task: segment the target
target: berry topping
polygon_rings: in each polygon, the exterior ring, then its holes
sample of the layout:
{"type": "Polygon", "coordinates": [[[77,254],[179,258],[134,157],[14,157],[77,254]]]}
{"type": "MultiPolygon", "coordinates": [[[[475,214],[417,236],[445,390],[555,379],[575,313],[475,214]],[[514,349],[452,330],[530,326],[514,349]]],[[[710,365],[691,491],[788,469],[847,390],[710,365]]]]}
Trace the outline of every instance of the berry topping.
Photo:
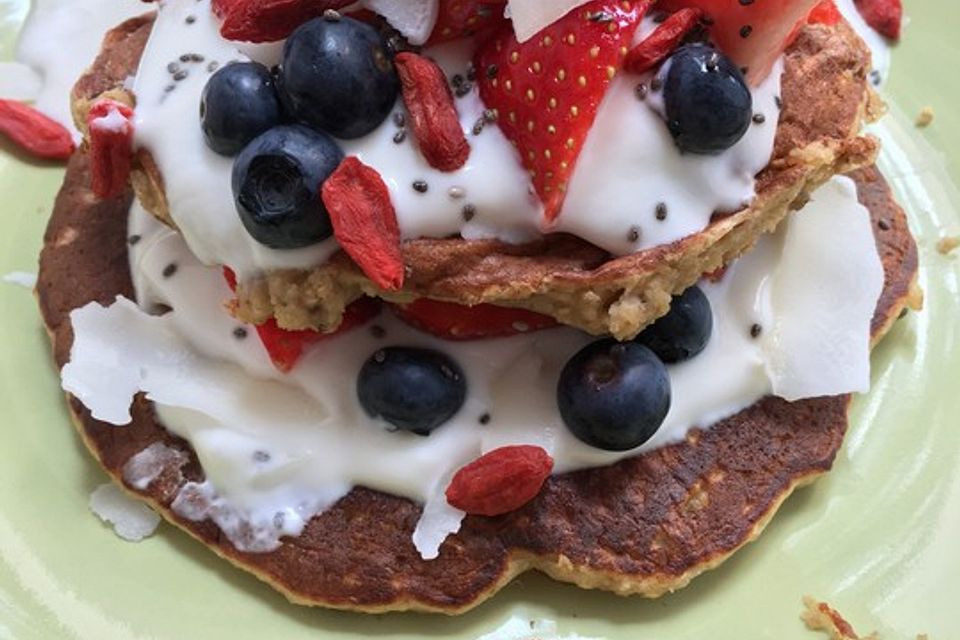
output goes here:
{"type": "Polygon", "coordinates": [[[251,42],[270,42],[282,40],[287,37],[299,26],[309,20],[323,15],[327,10],[336,10],[351,4],[353,0],[213,0],[212,6],[216,15],[222,19],[221,35],[228,40],[251,42]]]}
{"type": "Polygon", "coordinates": [[[395,63],[401,82],[404,101],[410,116],[409,120],[421,153],[431,166],[441,171],[452,172],[462,167],[470,156],[470,148],[460,124],[452,93],[444,72],[435,62],[414,53],[404,52],[396,56],[395,63]]]}
{"type": "Polygon", "coordinates": [[[236,155],[254,138],[280,123],[282,112],[270,71],[258,62],[231,63],[220,69],[210,77],[203,91],[200,107],[201,126],[208,146],[217,153],[227,156],[236,155]]]}
{"type": "Polygon", "coordinates": [[[687,8],[676,12],[667,17],[654,31],[639,44],[630,50],[624,62],[624,69],[632,73],[644,73],[654,68],[666,59],[681,43],[685,37],[698,27],[702,12],[696,8],[687,8]]]}
{"type": "Polygon", "coordinates": [[[867,23],[875,30],[886,37],[895,40],[899,39],[903,13],[901,0],[853,0],[858,11],[867,23]]]}
{"type": "Polygon", "coordinates": [[[618,69],[647,3],[604,0],[596,0],[574,10],[523,44],[519,44],[509,25],[499,31],[482,45],[475,59],[481,96],[487,106],[496,111],[498,124],[505,135],[516,147],[544,206],[547,219],[552,221],[559,215],[574,168],[610,82],[618,69]]]}
{"type": "Polygon", "coordinates": [[[381,418],[398,429],[426,436],[453,417],[461,409],[466,397],[466,382],[462,370],[452,359],[437,351],[414,348],[392,347],[378,351],[366,361],[360,372],[357,384],[358,401],[369,416],[381,418]]]}
{"type": "Polygon", "coordinates": [[[712,310],[709,301],[700,288],[694,285],[674,298],[669,312],[641,333],[636,340],[650,349],[665,363],[674,363],[688,360],[699,354],[706,347],[712,334],[713,322],[712,310]]]}
{"type": "Polygon", "coordinates": [[[612,339],[605,339],[590,344],[575,355],[564,367],[558,384],[557,399],[562,419],[576,437],[591,446],[610,451],[626,451],[639,446],[651,438],[663,423],[670,406],[670,382],[665,366],[649,348],[635,342],[620,343],[612,339]]]}
{"type": "Polygon", "coordinates": [[[345,159],[322,187],[322,199],[329,213],[335,235],[341,247],[377,286],[387,291],[398,290],[403,286],[405,271],[400,243],[400,233],[395,211],[386,185],[378,172],[354,157],[345,159]]]}
{"type": "Polygon", "coordinates": [[[387,117],[395,104],[399,93],[399,80],[382,38],[374,27],[351,18],[344,17],[334,20],[320,18],[312,20],[298,28],[284,44],[282,66],[285,102],[296,119],[315,128],[323,130],[338,138],[349,139],[361,137],[376,129],[387,117]]]}
{"type": "Polygon", "coordinates": [[[491,451],[458,470],[445,492],[448,504],[472,515],[497,516],[516,510],[536,497],[553,468],[553,458],[541,447],[526,445],[513,445],[499,448],[491,451]]]}
{"type": "Polygon", "coordinates": [[[0,135],[8,138],[21,149],[38,158],[50,160],[67,160],[76,148],[71,133],[60,124],[32,107],[16,101],[0,99],[0,135]]]}
{"type": "Polygon", "coordinates": [[[715,154],[729,148],[742,138],[750,126],[752,114],[752,96],[741,72],[725,55],[706,45],[690,44],[682,47],[668,59],[669,64],[663,84],[663,96],[667,125],[681,151],[700,154],[715,154]]]}
{"type": "Polygon", "coordinates": [[[329,216],[319,194],[322,184],[339,165],[343,157],[342,151],[329,136],[300,125],[275,127],[253,140],[234,161],[232,184],[236,207],[245,228],[257,242],[275,249],[294,249],[309,246],[330,237],[333,233],[329,216]]]}
{"type": "Polygon", "coordinates": [[[480,304],[472,307],[422,298],[405,305],[392,305],[393,312],[409,325],[443,339],[455,341],[464,341],[508,336],[537,331],[557,326],[556,319],[523,309],[515,309],[486,304],[480,304]]]}
{"type": "Polygon", "coordinates": [[[500,26],[504,21],[504,12],[507,0],[439,0],[439,8],[437,20],[434,26],[433,31],[427,44],[433,45],[475,35],[479,32],[500,26]]]}
{"type": "Polygon", "coordinates": [[[687,7],[696,7],[704,12],[704,23],[709,25],[708,32],[710,40],[738,66],[747,68],[747,79],[751,85],[756,85],[768,75],[778,57],[792,41],[799,26],[803,24],[808,13],[820,0],[779,0],[775,2],[755,0],[664,0],[657,7],[666,11],[674,11],[687,7]]]}
{"type": "Polygon", "coordinates": [[[134,111],[129,106],[111,99],[102,99],[94,103],[87,116],[87,123],[89,131],[89,151],[91,167],[91,188],[95,196],[101,199],[106,199],[122,194],[127,187],[132,167],[134,151],[134,128],[133,121],[134,111]]]}
{"type": "Polygon", "coordinates": [[[835,25],[844,19],[833,0],[822,0],[808,15],[807,22],[811,24],[824,24],[830,26],[835,25]]]}

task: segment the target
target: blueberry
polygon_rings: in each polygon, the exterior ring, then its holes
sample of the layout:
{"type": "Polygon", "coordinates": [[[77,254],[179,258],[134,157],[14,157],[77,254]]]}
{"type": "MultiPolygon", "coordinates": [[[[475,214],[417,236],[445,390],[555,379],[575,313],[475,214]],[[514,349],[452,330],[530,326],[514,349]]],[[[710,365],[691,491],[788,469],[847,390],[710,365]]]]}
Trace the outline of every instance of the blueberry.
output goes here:
{"type": "Polygon", "coordinates": [[[651,438],[663,423],[670,406],[670,381],[664,364],[647,348],[635,342],[619,343],[612,339],[603,339],[586,346],[567,363],[561,374],[557,389],[557,400],[562,419],[576,437],[591,446],[610,451],[626,451],[639,446],[651,438]]]}
{"type": "Polygon", "coordinates": [[[715,154],[731,147],[746,133],[752,119],[752,96],[740,70],[731,60],[716,50],[704,44],[687,44],[676,51],[669,59],[663,90],[664,105],[668,126],[678,146],[682,151],[699,154],[715,154]]]}
{"type": "Polygon", "coordinates": [[[382,38],[374,27],[344,16],[337,21],[317,18],[299,27],[286,41],[283,51],[282,65],[284,100],[297,120],[339,138],[350,139],[361,137],[376,129],[388,116],[398,98],[399,80],[382,38]]]}
{"type": "Polygon", "coordinates": [[[271,73],[265,66],[252,62],[230,64],[220,69],[210,77],[202,93],[200,108],[201,126],[208,146],[219,155],[232,156],[240,152],[249,142],[281,121],[282,111],[271,73]]]}
{"type": "Polygon", "coordinates": [[[318,243],[332,235],[331,221],[320,196],[321,185],[338,166],[343,158],[343,152],[329,136],[300,125],[274,127],[252,141],[234,161],[232,184],[236,208],[247,231],[257,242],[275,249],[296,249],[318,243]]]}
{"type": "Polygon", "coordinates": [[[643,331],[635,340],[651,349],[664,363],[674,363],[687,360],[699,354],[707,345],[711,336],[713,325],[713,315],[709,301],[700,288],[693,286],[674,298],[669,312],[643,331]]]}
{"type": "Polygon", "coordinates": [[[399,429],[425,437],[456,414],[463,405],[466,395],[466,382],[462,370],[452,359],[437,351],[415,348],[391,347],[380,350],[368,359],[361,369],[357,384],[357,392],[360,404],[368,415],[381,418],[399,429]]]}

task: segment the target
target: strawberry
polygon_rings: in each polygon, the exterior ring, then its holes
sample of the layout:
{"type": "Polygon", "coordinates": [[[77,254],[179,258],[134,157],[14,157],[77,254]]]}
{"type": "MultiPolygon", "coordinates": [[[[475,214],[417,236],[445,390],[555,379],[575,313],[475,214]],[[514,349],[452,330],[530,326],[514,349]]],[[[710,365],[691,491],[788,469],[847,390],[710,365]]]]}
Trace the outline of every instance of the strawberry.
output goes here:
{"type": "Polygon", "coordinates": [[[212,7],[215,14],[222,20],[221,35],[228,40],[256,42],[270,42],[282,40],[291,34],[297,27],[311,19],[321,16],[328,10],[338,10],[352,3],[352,0],[213,0],[212,7]]]}
{"type": "Polygon", "coordinates": [[[463,341],[497,337],[502,337],[541,330],[557,326],[557,321],[551,317],[525,310],[508,308],[487,304],[480,304],[472,307],[422,298],[406,305],[392,305],[393,312],[409,325],[443,339],[455,341],[463,341]]]}
{"type": "MultiPolygon", "coordinates": [[[[258,335],[274,366],[283,373],[288,373],[293,369],[307,348],[317,343],[366,324],[379,313],[381,305],[379,299],[364,297],[347,306],[340,326],[330,334],[312,330],[287,330],[280,328],[275,319],[271,318],[266,322],[256,327],[258,335]]],[[[223,267],[223,276],[232,291],[236,291],[237,281],[235,273],[228,267],[223,267]]]]}
{"type": "Polygon", "coordinates": [[[8,138],[21,149],[40,159],[55,160],[67,160],[76,148],[71,133],[60,124],[28,105],[15,101],[0,99],[0,135],[8,138]]]}
{"type": "Polygon", "coordinates": [[[882,35],[893,40],[899,40],[903,12],[901,0],[853,0],[858,11],[864,19],[871,27],[882,35]]]}
{"type": "Polygon", "coordinates": [[[686,36],[697,27],[702,16],[702,12],[696,8],[686,8],[673,13],[639,44],[629,51],[623,65],[624,69],[632,73],[640,74],[652,69],[668,57],[681,43],[686,36]]]}
{"type": "Polygon", "coordinates": [[[810,24],[822,24],[830,26],[838,24],[843,18],[843,17],[833,0],[823,0],[807,15],[807,22],[810,24]]]}
{"type": "Polygon", "coordinates": [[[505,21],[504,12],[507,0],[439,0],[439,6],[438,17],[427,45],[433,45],[475,35],[481,31],[502,25],[505,21]]]}
{"type": "Polygon", "coordinates": [[[522,44],[518,43],[511,27],[504,27],[482,44],[477,53],[476,65],[481,98],[497,114],[499,127],[521,154],[521,161],[531,174],[534,187],[544,205],[547,221],[553,221],[559,215],[571,175],[602,100],[621,63],[648,2],[594,0],[568,14],[522,44]]]}
{"type": "Polygon", "coordinates": [[[700,8],[704,13],[710,38],[720,49],[738,65],[747,68],[748,83],[755,86],[767,76],[776,60],[794,38],[798,27],[804,23],[806,17],[819,0],[779,0],[775,2],[758,0],[663,0],[657,7],[666,11],[675,11],[689,7],[700,8]]]}
{"type": "Polygon", "coordinates": [[[554,460],[542,447],[527,445],[513,445],[499,448],[491,451],[458,470],[452,479],[445,492],[449,504],[471,515],[497,516],[516,510],[535,498],[552,471],[554,460]]]}

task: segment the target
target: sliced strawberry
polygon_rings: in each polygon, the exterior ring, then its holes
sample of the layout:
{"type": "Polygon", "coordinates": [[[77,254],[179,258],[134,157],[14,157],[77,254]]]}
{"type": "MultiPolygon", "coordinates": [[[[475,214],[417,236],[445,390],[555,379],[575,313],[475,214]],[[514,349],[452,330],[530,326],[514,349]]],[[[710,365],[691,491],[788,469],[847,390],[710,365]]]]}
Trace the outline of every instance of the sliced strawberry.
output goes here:
{"type": "Polygon", "coordinates": [[[646,2],[596,0],[574,10],[523,44],[519,44],[510,26],[501,29],[481,46],[475,58],[481,97],[487,106],[495,110],[501,130],[519,151],[524,166],[531,174],[534,187],[544,205],[547,220],[552,221],[559,215],[571,175],[602,100],[621,63],[646,7],[646,2]]]}
{"type": "Polygon", "coordinates": [[[282,40],[291,34],[297,27],[311,19],[321,16],[328,10],[337,10],[351,4],[354,0],[213,0],[212,8],[215,14],[222,19],[221,35],[228,40],[255,42],[270,42],[282,40]]]}
{"type": "Polygon", "coordinates": [[[903,9],[901,0],[853,0],[858,11],[864,19],[871,27],[882,35],[893,40],[898,40],[900,36],[903,9]]]}
{"type": "Polygon", "coordinates": [[[822,24],[830,26],[838,24],[843,18],[843,17],[833,0],[823,0],[807,15],[807,22],[810,24],[822,24]]]}
{"type": "Polygon", "coordinates": [[[479,32],[498,27],[505,22],[504,11],[508,0],[439,0],[439,6],[438,17],[427,45],[434,45],[475,35],[479,32]]]}
{"type": "Polygon", "coordinates": [[[684,38],[697,27],[702,16],[702,10],[695,8],[686,8],[673,13],[639,44],[628,53],[623,65],[625,70],[638,74],[643,73],[652,69],[668,57],[681,43],[684,38]]]}
{"type": "MultiPolygon", "coordinates": [[[[273,364],[280,372],[287,373],[293,369],[307,348],[322,341],[364,325],[378,315],[382,304],[378,299],[365,297],[354,302],[347,307],[340,325],[334,332],[324,333],[314,330],[299,330],[295,331],[282,329],[273,318],[256,327],[257,333],[273,364]]],[[[229,268],[224,266],[223,275],[230,289],[235,291],[237,286],[236,274],[229,268]]]]}
{"type": "Polygon", "coordinates": [[[761,0],[663,0],[657,7],[666,11],[675,11],[688,7],[694,7],[703,10],[709,29],[709,37],[720,49],[738,65],[747,68],[747,80],[754,86],[766,78],[778,57],[792,41],[798,26],[802,25],[812,8],[818,4],[819,0],[778,0],[774,2],[761,0]]]}
{"type": "Polygon", "coordinates": [[[557,321],[551,317],[520,309],[506,308],[488,304],[479,304],[472,307],[427,299],[418,299],[408,305],[392,305],[393,312],[409,325],[443,339],[455,341],[464,341],[507,336],[536,331],[557,326],[557,321]]]}

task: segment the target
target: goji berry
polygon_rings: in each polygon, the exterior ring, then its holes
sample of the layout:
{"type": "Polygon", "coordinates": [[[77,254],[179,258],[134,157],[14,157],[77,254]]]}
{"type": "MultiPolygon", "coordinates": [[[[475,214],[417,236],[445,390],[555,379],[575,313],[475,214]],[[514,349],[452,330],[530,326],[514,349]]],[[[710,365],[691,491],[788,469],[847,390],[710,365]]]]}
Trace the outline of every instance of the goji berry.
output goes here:
{"type": "Polygon", "coordinates": [[[491,516],[501,515],[517,509],[529,502],[538,494],[553,468],[553,459],[543,448],[529,445],[516,445],[495,449],[461,468],[454,476],[446,490],[446,497],[449,504],[469,514],[491,516]]]}
{"type": "Polygon", "coordinates": [[[812,9],[807,18],[807,22],[811,24],[823,24],[829,26],[837,25],[843,18],[843,17],[833,0],[824,0],[812,9]]]}
{"type": "Polygon", "coordinates": [[[342,248],[377,286],[388,291],[401,289],[404,281],[404,266],[400,243],[400,233],[395,211],[386,185],[378,172],[355,157],[347,157],[322,186],[322,198],[331,220],[335,236],[342,248]]]}
{"type": "Polygon", "coordinates": [[[34,157],[51,160],[67,160],[76,148],[72,134],[57,122],[28,105],[15,101],[0,99],[0,134],[8,138],[20,148],[34,157]]]}
{"type": "Polygon", "coordinates": [[[854,0],[855,6],[866,22],[875,30],[886,37],[895,40],[899,40],[902,21],[902,0],[854,0]]]}
{"type": "Polygon", "coordinates": [[[557,326],[557,322],[554,318],[527,310],[503,307],[487,304],[468,306],[421,298],[405,305],[393,305],[394,313],[409,325],[446,340],[463,341],[507,336],[536,331],[557,326]]]}
{"type": "Polygon", "coordinates": [[[230,40],[262,43],[278,41],[286,38],[299,26],[311,19],[321,16],[328,10],[337,10],[351,4],[354,0],[213,0],[213,10],[222,20],[220,33],[225,38],[230,40]]]}
{"type": "Polygon", "coordinates": [[[436,63],[415,53],[403,52],[396,56],[395,63],[401,83],[404,102],[410,117],[410,124],[422,155],[432,167],[445,172],[455,171],[465,164],[470,154],[470,148],[458,118],[453,96],[444,73],[436,63]]]}
{"type": "Polygon", "coordinates": [[[134,129],[133,122],[133,110],[128,106],[111,99],[103,99],[96,102],[90,109],[87,120],[89,131],[89,148],[91,164],[92,191],[98,198],[105,199],[118,195],[126,189],[132,166],[134,129]]]}

